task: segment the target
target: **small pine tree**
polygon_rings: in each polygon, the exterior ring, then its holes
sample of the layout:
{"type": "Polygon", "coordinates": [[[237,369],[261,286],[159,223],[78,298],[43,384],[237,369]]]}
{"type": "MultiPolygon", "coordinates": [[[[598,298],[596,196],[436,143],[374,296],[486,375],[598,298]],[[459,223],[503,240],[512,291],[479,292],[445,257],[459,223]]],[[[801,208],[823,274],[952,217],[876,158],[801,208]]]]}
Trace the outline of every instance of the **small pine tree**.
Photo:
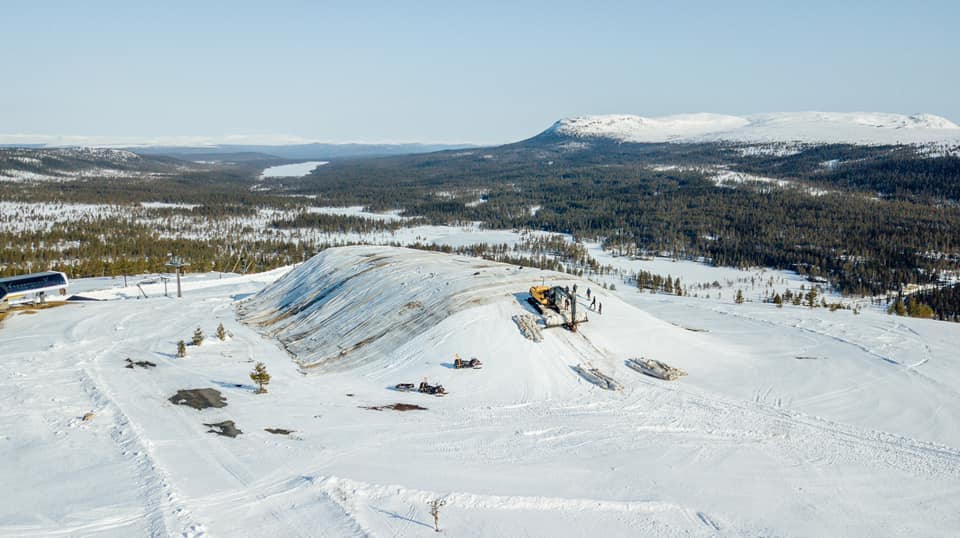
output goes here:
{"type": "Polygon", "coordinates": [[[744,297],[742,291],[743,290],[738,289],[735,299],[736,304],[742,304],[744,301],[744,297]]]}
{"type": "Polygon", "coordinates": [[[776,293],[773,298],[773,302],[778,308],[782,308],[783,306],[783,300],[779,293],[776,293]]]}
{"type": "Polygon", "coordinates": [[[182,358],[186,357],[187,352],[186,343],[182,340],[180,340],[177,345],[177,352],[176,354],[177,358],[182,358]]]}
{"type": "Polygon", "coordinates": [[[811,288],[806,295],[806,300],[808,308],[813,308],[817,305],[816,301],[817,297],[817,293],[816,289],[811,288]]]}
{"type": "Polygon", "coordinates": [[[192,341],[193,346],[200,346],[204,340],[204,336],[202,330],[198,327],[193,334],[192,341]]]}
{"type": "Polygon", "coordinates": [[[259,385],[259,389],[255,392],[258,394],[262,394],[268,391],[263,387],[268,384],[269,384],[271,377],[267,372],[265,365],[261,362],[257,362],[253,370],[250,374],[250,379],[259,385]]]}
{"type": "Polygon", "coordinates": [[[227,336],[227,332],[222,323],[220,323],[217,328],[216,333],[217,336],[219,340],[224,341],[226,340],[227,336]]]}

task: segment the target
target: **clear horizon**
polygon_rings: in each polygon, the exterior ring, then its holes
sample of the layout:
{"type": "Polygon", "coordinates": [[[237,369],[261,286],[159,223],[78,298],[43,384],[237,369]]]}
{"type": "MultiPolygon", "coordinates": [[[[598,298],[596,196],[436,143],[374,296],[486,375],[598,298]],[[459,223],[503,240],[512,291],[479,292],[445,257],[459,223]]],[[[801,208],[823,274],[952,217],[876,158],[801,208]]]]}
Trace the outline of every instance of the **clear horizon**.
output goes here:
{"type": "Polygon", "coordinates": [[[104,144],[202,140],[206,143],[366,143],[491,144],[527,139],[564,117],[616,113],[655,116],[696,112],[742,115],[766,111],[858,111],[935,114],[958,122],[960,108],[951,90],[960,84],[960,45],[952,33],[960,19],[960,7],[948,2],[873,3],[869,10],[817,1],[798,8],[751,1],[720,6],[705,2],[688,2],[677,8],[645,3],[598,2],[587,7],[565,2],[486,3],[482,5],[357,3],[272,2],[268,7],[249,2],[195,5],[177,0],[160,6],[133,6],[113,0],[90,5],[61,2],[7,6],[1,41],[8,80],[0,89],[0,143],[49,143],[57,137],[80,137],[104,144]]]}

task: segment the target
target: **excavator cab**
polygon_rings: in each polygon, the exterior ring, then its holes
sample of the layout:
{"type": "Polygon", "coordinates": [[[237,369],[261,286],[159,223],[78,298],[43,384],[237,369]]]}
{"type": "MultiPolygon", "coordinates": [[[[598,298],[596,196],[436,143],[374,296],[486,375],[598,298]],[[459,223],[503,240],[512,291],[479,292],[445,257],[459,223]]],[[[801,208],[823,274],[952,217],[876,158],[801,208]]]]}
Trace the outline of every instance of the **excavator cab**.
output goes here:
{"type": "Polygon", "coordinates": [[[563,288],[559,286],[534,286],[529,289],[530,296],[527,301],[542,315],[545,307],[560,312],[564,307],[564,302],[568,296],[568,292],[563,288]]]}

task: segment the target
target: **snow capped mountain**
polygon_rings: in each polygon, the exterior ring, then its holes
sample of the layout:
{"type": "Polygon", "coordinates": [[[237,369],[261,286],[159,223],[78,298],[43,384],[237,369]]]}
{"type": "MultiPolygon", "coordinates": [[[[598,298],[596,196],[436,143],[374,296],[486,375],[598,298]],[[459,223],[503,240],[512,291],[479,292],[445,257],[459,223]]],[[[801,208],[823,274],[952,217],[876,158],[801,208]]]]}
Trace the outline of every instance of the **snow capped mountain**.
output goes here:
{"type": "Polygon", "coordinates": [[[632,115],[607,115],[574,117],[557,121],[546,133],[579,138],[606,138],[624,142],[679,142],[738,141],[754,143],[779,142],[864,144],[869,145],[896,144],[960,143],[960,126],[945,118],[930,114],[907,115],[890,113],[791,112],[735,116],[703,113],[674,115],[651,118],[632,115]]]}
{"type": "Polygon", "coordinates": [[[662,142],[685,139],[717,132],[730,131],[749,125],[748,119],[734,116],[704,113],[699,114],[685,114],[650,118],[632,115],[606,115],[577,117],[558,121],[550,130],[560,134],[578,137],[605,137],[625,141],[662,142]]]}

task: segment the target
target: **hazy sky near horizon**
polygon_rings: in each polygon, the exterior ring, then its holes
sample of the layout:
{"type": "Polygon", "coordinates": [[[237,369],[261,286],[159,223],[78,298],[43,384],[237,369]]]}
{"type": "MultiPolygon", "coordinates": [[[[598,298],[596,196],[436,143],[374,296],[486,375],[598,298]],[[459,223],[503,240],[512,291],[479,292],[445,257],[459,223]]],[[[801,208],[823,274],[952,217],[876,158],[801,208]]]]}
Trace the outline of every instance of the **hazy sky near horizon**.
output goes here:
{"type": "Polygon", "coordinates": [[[507,142],[532,136],[563,116],[625,112],[649,116],[688,112],[745,113],[803,110],[929,112],[960,122],[960,36],[960,2],[926,2],[640,2],[322,2],[273,0],[269,2],[93,1],[5,2],[0,13],[3,82],[0,86],[0,134],[87,135],[132,139],[180,136],[283,135],[323,141],[507,142]]]}

